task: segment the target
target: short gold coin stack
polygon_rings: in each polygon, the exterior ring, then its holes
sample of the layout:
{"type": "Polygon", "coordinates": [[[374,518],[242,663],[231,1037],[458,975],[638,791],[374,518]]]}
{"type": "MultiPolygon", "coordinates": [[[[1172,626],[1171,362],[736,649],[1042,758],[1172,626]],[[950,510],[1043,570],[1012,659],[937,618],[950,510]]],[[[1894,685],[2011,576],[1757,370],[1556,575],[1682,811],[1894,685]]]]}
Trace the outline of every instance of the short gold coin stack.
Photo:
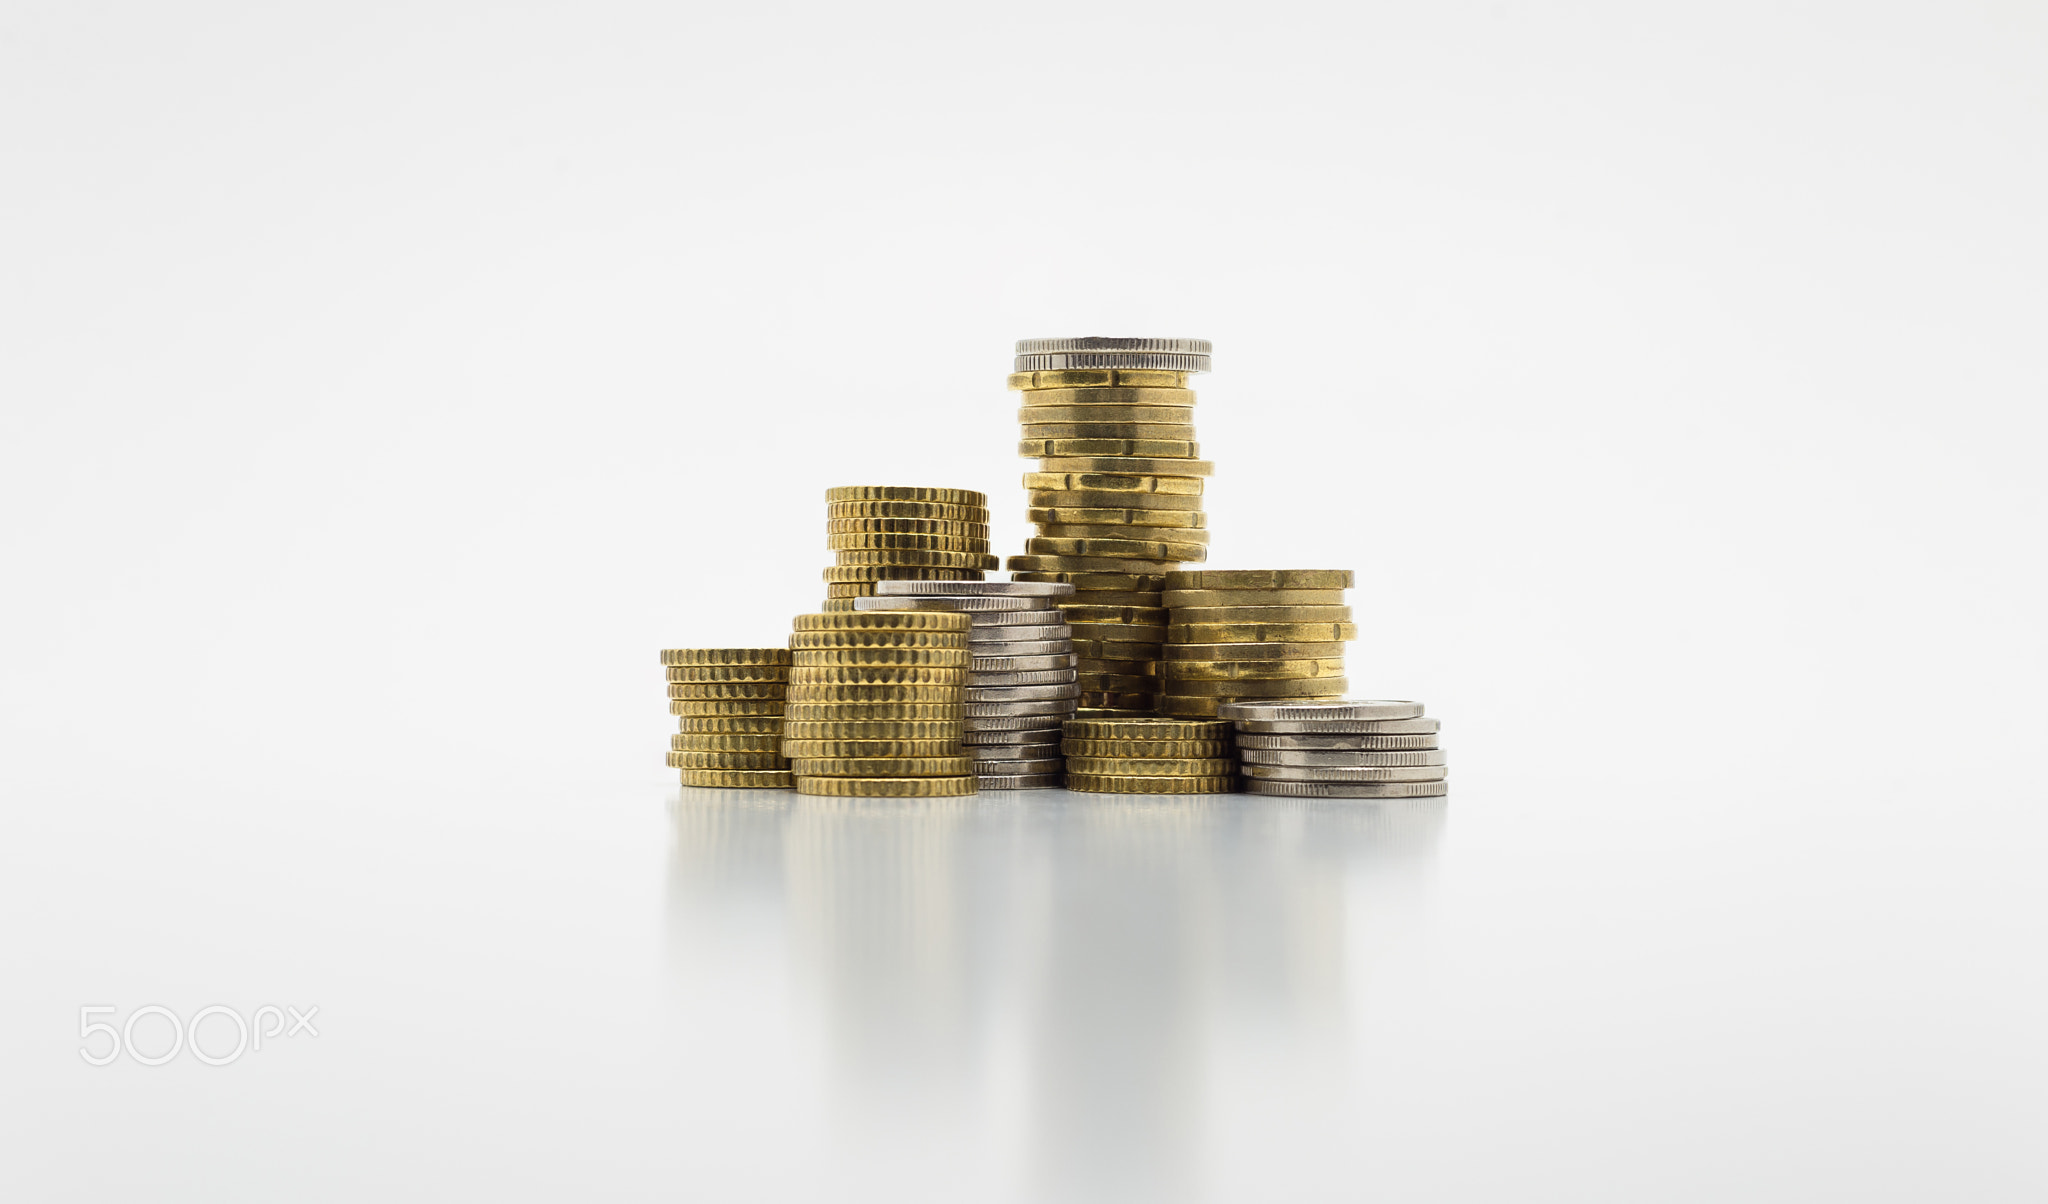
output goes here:
{"type": "Polygon", "coordinates": [[[967,613],[929,611],[836,611],[796,616],[791,643],[793,660],[783,746],[799,793],[843,797],[943,797],[976,794],[973,763],[963,750],[964,692],[971,656],[967,613]]]}
{"type": "Polygon", "coordinates": [[[1163,794],[1231,793],[1239,789],[1236,757],[1230,722],[1155,718],[1132,719],[1076,719],[1066,722],[1062,748],[1066,757],[1068,789],[1081,792],[1163,794]]]}
{"type": "Polygon", "coordinates": [[[824,571],[828,595],[822,609],[828,612],[852,611],[852,598],[873,595],[876,580],[979,581],[1000,563],[989,551],[987,495],[969,490],[900,486],[851,486],[828,489],[828,545],[838,562],[824,571]]]}
{"type": "Polygon", "coordinates": [[[670,713],[679,717],[680,732],[671,738],[668,766],[681,770],[682,785],[708,787],[787,788],[793,783],[789,767],[780,750],[792,655],[786,648],[663,649],[660,657],[666,670],[670,713]]]}
{"type": "Polygon", "coordinates": [[[1079,657],[1080,715],[1136,717],[1155,713],[1159,682],[1154,666],[1165,638],[1166,615],[1160,597],[1163,574],[1182,563],[1205,560],[1209,535],[1200,505],[1211,463],[1201,459],[1192,419],[1195,394],[1188,386],[1190,375],[1210,369],[1207,340],[1131,338],[1020,339],[1008,387],[1022,393],[1020,454],[1040,460],[1039,470],[1023,476],[1036,534],[1008,564],[1016,580],[1067,582],[1077,591],[1062,603],[1079,657]]]}
{"type": "Polygon", "coordinates": [[[1176,716],[1216,716],[1223,704],[1239,701],[1271,702],[1341,697],[1345,692],[1344,644],[1357,634],[1343,593],[1354,581],[1349,570],[1205,570],[1168,573],[1163,598],[1168,611],[1168,635],[1159,669],[1162,682],[1159,712],[1176,716]]]}

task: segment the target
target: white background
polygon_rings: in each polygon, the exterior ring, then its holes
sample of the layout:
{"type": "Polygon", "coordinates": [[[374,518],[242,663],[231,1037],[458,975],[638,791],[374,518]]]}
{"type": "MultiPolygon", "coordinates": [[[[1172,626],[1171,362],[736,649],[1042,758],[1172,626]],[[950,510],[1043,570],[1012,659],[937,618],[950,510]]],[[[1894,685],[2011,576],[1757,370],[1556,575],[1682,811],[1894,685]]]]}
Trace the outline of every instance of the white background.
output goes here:
{"type": "Polygon", "coordinates": [[[0,5],[0,671],[1,1185],[12,1198],[889,1197],[2030,1200],[2048,1192],[2043,747],[2048,294],[2048,16],[2021,3],[1225,6],[91,5],[0,5]],[[1354,694],[1423,699],[1444,722],[1457,789],[1448,807],[1369,822],[1211,802],[1117,816],[1063,795],[994,799],[962,814],[831,817],[784,797],[677,799],[655,649],[775,643],[820,596],[822,490],[841,483],[931,484],[989,492],[1001,553],[1025,535],[1007,352],[1016,337],[1100,333],[1213,338],[1217,371],[1198,383],[1216,567],[1355,567],[1354,694]],[[78,1006],[319,1004],[323,1032],[222,1068],[82,1064],[78,1006]],[[940,892],[861,911],[914,877],[873,868],[929,850],[997,904],[940,892]],[[918,955],[833,977],[850,948],[910,931],[952,933],[918,955]],[[1169,929],[1207,952],[1173,970],[1112,972],[1169,929]],[[1186,1029],[1134,1070],[1113,1055],[1186,1029]],[[1306,902],[1246,912],[1242,892],[1306,902]]]}

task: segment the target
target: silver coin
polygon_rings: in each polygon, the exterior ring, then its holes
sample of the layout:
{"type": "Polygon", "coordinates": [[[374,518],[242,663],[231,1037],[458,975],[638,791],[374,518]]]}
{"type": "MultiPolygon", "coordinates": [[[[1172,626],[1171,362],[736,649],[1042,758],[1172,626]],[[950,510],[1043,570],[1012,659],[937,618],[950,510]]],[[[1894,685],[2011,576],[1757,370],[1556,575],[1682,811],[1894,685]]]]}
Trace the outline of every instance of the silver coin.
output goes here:
{"type": "Polygon", "coordinates": [[[997,647],[1017,642],[1032,642],[1053,640],[1070,641],[1072,637],[1067,623],[1031,626],[985,626],[977,623],[968,632],[970,648],[997,647]]]}
{"type": "Polygon", "coordinates": [[[1240,748],[1243,763],[1272,766],[1340,767],[1385,766],[1428,766],[1446,764],[1443,751],[1427,750],[1384,751],[1346,750],[1284,750],[1252,748],[1240,748]]]}
{"type": "Polygon", "coordinates": [[[1055,773],[1042,775],[989,775],[976,777],[976,786],[982,790],[1043,789],[1056,789],[1062,785],[1062,775],[1055,773]]]}
{"type": "Polygon", "coordinates": [[[1067,684],[1077,682],[1077,669],[1070,667],[1059,669],[994,672],[969,672],[965,685],[969,689],[1014,686],[1067,684]]]}
{"type": "Polygon", "coordinates": [[[1447,768],[1441,765],[1410,766],[1326,767],[1280,766],[1245,763],[1241,768],[1245,777],[1284,781],[1345,782],[1403,782],[1443,780],[1447,775],[1447,768]]]}
{"type": "Polygon", "coordinates": [[[877,595],[932,595],[961,597],[974,596],[1060,597],[1075,592],[1073,584],[1062,582],[1006,581],[951,581],[892,580],[875,582],[877,595]]]}
{"type": "Polygon", "coordinates": [[[877,595],[853,598],[855,610],[937,611],[975,614],[975,622],[980,622],[982,612],[1012,612],[1023,611],[1041,613],[1047,598],[999,595],[967,597],[957,597],[877,595]]]}
{"type": "Polygon", "coordinates": [[[1002,761],[1037,759],[1063,756],[1058,742],[1038,742],[1032,743],[978,744],[962,744],[966,754],[977,761],[991,760],[1002,761]]]}
{"type": "Polygon", "coordinates": [[[1236,730],[1241,734],[1335,735],[1413,735],[1434,734],[1439,731],[1439,720],[1431,717],[1403,720],[1287,720],[1265,721],[1235,720],[1236,730]]]}
{"type": "Polygon", "coordinates": [[[1210,356],[1203,354],[1136,352],[1071,352],[1044,354],[1021,354],[1014,357],[1013,368],[1015,372],[1114,369],[1210,372],[1210,356]]]}
{"type": "Polygon", "coordinates": [[[968,721],[962,735],[962,744],[978,747],[994,747],[1043,744],[1056,746],[1061,743],[1063,716],[1025,716],[1018,720],[1040,725],[1029,727],[989,727],[979,726],[996,721],[986,717],[968,721]]]}
{"type": "Polygon", "coordinates": [[[972,622],[974,628],[1025,626],[1044,626],[1064,624],[1063,612],[1057,609],[1032,609],[975,613],[972,622]]]}
{"type": "Polygon", "coordinates": [[[1009,656],[973,656],[970,661],[969,674],[1011,672],[1053,669],[1072,669],[1078,666],[1079,657],[1070,653],[1009,656]]]}
{"type": "Polygon", "coordinates": [[[1070,682],[1055,684],[987,687],[965,686],[962,699],[968,703],[1024,702],[1078,698],[1080,691],[1079,684],[1070,682]]]}
{"type": "Polygon", "coordinates": [[[986,774],[1005,775],[1034,775],[1060,773],[1064,767],[1064,759],[1056,756],[1049,758],[1006,760],[984,760],[975,762],[974,771],[977,777],[986,774]]]}
{"type": "Polygon", "coordinates": [[[965,717],[970,721],[978,719],[1008,719],[1029,716],[1070,715],[1076,707],[1075,695],[1064,698],[1036,701],[992,702],[965,702],[965,717]]]}
{"type": "Polygon", "coordinates": [[[1233,720],[1268,721],[1314,719],[1327,720],[1395,720],[1421,717],[1425,709],[1423,704],[1409,701],[1383,700],[1331,699],[1327,700],[1241,701],[1223,704],[1218,711],[1220,717],[1233,720]]]}
{"type": "Polygon", "coordinates": [[[984,659],[994,660],[1046,656],[1073,657],[1071,639],[1054,639],[1005,641],[987,641],[976,643],[970,639],[971,666],[984,659]]]}
{"type": "Polygon", "coordinates": [[[1212,351],[1211,341],[1204,339],[1120,337],[1088,336],[1068,338],[1041,338],[1017,340],[1014,349],[1015,355],[1036,355],[1081,352],[1160,353],[1209,355],[1212,351]]]}
{"type": "Polygon", "coordinates": [[[1439,747],[1437,734],[1331,734],[1311,733],[1263,734],[1240,731],[1235,738],[1240,749],[1301,750],[1398,750],[1433,749],[1439,747]]]}
{"type": "Polygon", "coordinates": [[[1340,783],[1332,782],[1301,782],[1247,779],[1244,784],[1247,793],[1260,795],[1317,798],[1399,798],[1440,797],[1448,794],[1448,784],[1444,781],[1421,782],[1340,783]]]}

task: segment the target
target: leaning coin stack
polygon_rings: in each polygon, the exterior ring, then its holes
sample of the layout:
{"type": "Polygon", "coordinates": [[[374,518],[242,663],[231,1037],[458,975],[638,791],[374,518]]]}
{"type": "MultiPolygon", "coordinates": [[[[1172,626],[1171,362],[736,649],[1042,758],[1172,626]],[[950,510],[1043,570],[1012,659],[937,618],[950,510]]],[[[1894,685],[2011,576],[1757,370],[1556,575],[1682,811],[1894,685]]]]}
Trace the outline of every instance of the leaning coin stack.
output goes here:
{"type": "Polygon", "coordinates": [[[822,609],[828,612],[852,611],[852,598],[873,595],[875,583],[882,580],[980,581],[987,570],[998,567],[998,559],[989,553],[987,495],[969,490],[900,486],[851,486],[828,489],[828,545],[838,562],[825,570],[827,597],[822,609]]]}
{"type": "Polygon", "coordinates": [[[1227,793],[1237,790],[1230,723],[1220,720],[1075,718],[1065,724],[1063,747],[1067,760],[1067,786],[1074,791],[1110,793],[1182,794],[1227,793]]]}
{"type": "Polygon", "coordinates": [[[660,657],[666,669],[670,712],[679,717],[680,731],[671,738],[668,766],[680,769],[683,786],[787,788],[793,783],[788,764],[780,751],[792,654],[785,648],[664,649],[660,657]]]}
{"type": "Polygon", "coordinates": [[[933,797],[975,794],[973,763],[962,751],[963,691],[970,661],[968,616],[959,613],[845,611],[797,616],[791,641],[793,654],[783,746],[799,793],[848,797],[933,797]]]}
{"type": "Polygon", "coordinates": [[[968,614],[971,659],[966,684],[963,740],[981,789],[1057,788],[1062,770],[1061,726],[1074,712],[1079,689],[1069,630],[1055,602],[1073,592],[1071,584],[1044,582],[918,582],[897,580],[876,582],[877,597],[854,600],[859,610],[953,611],[968,614]]]}
{"type": "Polygon", "coordinates": [[[1191,373],[1209,371],[1211,344],[1204,339],[1088,338],[1019,340],[1009,387],[1022,393],[1020,454],[1041,459],[1039,470],[1023,477],[1037,534],[1009,564],[1018,580],[1067,582],[1077,590],[1062,606],[1074,628],[1084,715],[1137,716],[1154,713],[1159,685],[1154,669],[1166,619],[1159,596],[1162,574],[1181,563],[1205,560],[1209,535],[1201,509],[1204,480],[1213,469],[1200,455],[1191,418],[1196,394],[1186,386],[1191,373]]]}
{"type": "Polygon", "coordinates": [[[1367,798],[1433,797],[1447,794],[1445,759],[1438,743],[1438,720],[1424,717],[1422,703],[1334,699],[1313,701],[1251,701],[1226,704],[1221,710],[1235,725],[1247,791],[1256,794],[1302,797],[1367,798]]]}
{"type": "Polygon", "coordinates": [[[1349,570],[1207,570],[1168,573],[1163,598],[1167,608],[1168,636],[1158,671],[1161,679],[1160,713],[1179,716],[1216,716],[1229,701],[1340,697],[1349,686],[1344,676],[1344,643],[1357,635],[1344,594],[1354,578],[1349,570]]]}

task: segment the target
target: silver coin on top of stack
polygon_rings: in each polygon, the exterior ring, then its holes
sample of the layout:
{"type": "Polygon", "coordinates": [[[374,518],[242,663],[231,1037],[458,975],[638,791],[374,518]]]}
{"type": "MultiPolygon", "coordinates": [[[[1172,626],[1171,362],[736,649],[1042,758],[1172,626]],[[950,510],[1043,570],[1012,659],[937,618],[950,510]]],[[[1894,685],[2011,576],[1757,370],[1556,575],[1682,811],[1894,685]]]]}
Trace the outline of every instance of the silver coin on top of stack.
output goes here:
{"type": "Polygon", "coordinates": [[[1331,699],[1260,702],[1238,701],[1222,704],[1219,715],[1234,722],[1245,789],[1251,794],[1328,798],[1387,798],[1434,797],[1447,795],[1445,756],[1438,746],[1438,720],[1425,717],[1423,704],[1407,701],[1331,699]]]}
{"type": "Polygon", "coordinates": [[[1077,665],[1068,628],[1055,602],[1073,593],[1073,586],[1056,582],[939,582],[898,580],[876,582],[876,596],[854,599],[859,610],[936,610],[966,613],[970,618],[969,645],[972,656],[964,694],[966,717],[962,739],[964,750],[974,759],[977,784],[983,790],[1059,787],[1065,763],[1060,745],[1062,723],[1073,714],[1078,698],[1077,665]]]}

